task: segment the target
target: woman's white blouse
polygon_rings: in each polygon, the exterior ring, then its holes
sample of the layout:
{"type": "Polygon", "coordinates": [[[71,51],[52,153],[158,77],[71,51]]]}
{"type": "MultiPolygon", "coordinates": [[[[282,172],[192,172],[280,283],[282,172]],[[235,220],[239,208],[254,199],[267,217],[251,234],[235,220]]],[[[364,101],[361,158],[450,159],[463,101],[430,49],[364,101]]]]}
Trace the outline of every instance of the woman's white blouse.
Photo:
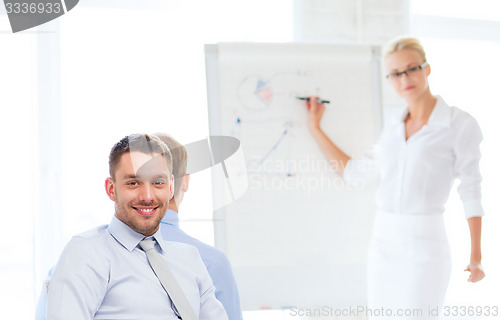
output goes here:
{"type": "Polygon", "coordinates": [[[385,212],[404,214],[442,214],[455,177],[461,180],[458,189],[463,204],[466,218],[485,215],[481,203],[481,176],[479,168],[480,152],[479,146],[482,139],[481,131],[477,122],[471,115],[455,107],[448,106],[441,97],[437,96],[437,102],[427,123],[406,141],[404,121],[409,113],[407,108],[402,117],[385,128],[377,143],[360,158],[353,158],[348,162],[344,171],[344,178],[350,185],[358,185],[374,178],[380,178],[377,196],[378,209],[385,212]]]}

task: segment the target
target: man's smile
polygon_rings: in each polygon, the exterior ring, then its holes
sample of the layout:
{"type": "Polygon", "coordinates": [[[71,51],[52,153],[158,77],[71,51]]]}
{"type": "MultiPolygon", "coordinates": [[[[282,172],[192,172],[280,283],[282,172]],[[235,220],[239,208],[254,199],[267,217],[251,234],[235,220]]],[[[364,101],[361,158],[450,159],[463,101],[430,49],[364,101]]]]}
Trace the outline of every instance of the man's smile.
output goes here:
{"type": "Polygon", "coordinates": [[[155,213],[158,206],[153,207],[149,206],[150,207],[145,207],[133,206],[132,208],[136,210],[140,215],[145,216],[151,216],[155,213]]]}

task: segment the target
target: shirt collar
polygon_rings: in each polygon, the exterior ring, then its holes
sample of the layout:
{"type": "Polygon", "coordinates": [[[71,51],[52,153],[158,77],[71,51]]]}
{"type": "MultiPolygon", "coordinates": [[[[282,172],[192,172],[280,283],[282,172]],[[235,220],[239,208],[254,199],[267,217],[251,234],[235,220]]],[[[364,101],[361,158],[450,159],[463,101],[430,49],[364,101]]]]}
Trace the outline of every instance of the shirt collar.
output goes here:
{"type": "MultiPolygon", "coordinates": [[[[447,104],[440,96],[436,96],[437,99],[436,104],[428,120],[427,124],[430,125],[449,127],[451,123],[451,119],[452,113],[451,108],[447,104]]],[[[401,115],[401,121],[404,122],[407,117],[409,112],[408,108],[405,108],[401,115]]]]}
{"type": "Polygon", "coordinates": [[[179,228],[179,221],[178,214],[176,211],[169,209],[168,209],[164,217],[161,222],[163,224],[170,225],[179,228]]]}
{"type": "MultiPolygon", "coordinates": [[[[122,245],[129,251],[133,251],[144,238],[147,238],[143,235],[133,230],[127,225],[120,220],[114,215],[108,227],[110,234],[122,245]]],[[[161,233],[158,228],[158,231],[153,235],[151,237],[155,238],[162,251],[165,251],[163,240],[161,233]]]]}

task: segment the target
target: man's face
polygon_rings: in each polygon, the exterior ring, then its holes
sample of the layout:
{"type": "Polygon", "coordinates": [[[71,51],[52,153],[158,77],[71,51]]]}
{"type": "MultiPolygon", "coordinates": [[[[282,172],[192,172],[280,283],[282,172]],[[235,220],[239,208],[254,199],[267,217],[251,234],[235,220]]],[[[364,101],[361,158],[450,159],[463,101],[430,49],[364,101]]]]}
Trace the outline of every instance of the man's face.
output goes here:
{"type": "Polygon", "coordinates": [[[152,155],[139,152],[130,152],[122,155],[115,170],[115,179],[109,178],[106,179],[106,191],[110,199],[115,202],[115,216],[135,231],[146,236],[153,235],[158,229],[161,221],[168,207],[168,204],[173,194],[173,177],[169,178],[168,169],[164,157],[157,154],[152,155]]]}

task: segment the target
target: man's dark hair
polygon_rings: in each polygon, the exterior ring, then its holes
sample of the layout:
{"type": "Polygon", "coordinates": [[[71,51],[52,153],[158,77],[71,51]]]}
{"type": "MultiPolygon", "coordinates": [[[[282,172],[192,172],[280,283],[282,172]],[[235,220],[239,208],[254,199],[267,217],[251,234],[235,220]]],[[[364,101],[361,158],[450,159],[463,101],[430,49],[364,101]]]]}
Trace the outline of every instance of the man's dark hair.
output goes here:
{"type": "Polygon", "coordinates": [[[115,170],[123,154],[133,152],[139,152],[147,154],[158,154],[164,156],[170,177],[172,173],[172,156],[167,145],[154,136],[146,134],[132,134],[127,136],[126,136],[114,145],[109,155],[109,172],[110,176],[114,181],[115,177],[115,170]]]}

